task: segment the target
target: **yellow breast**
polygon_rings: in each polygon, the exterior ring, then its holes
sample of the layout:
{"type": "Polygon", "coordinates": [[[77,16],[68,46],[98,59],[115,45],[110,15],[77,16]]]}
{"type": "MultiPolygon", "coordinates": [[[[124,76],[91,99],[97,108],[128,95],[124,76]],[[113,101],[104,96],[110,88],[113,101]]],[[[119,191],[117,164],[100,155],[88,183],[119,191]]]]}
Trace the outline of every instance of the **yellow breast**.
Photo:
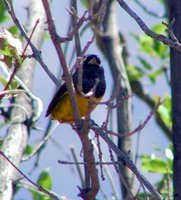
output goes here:
{"type": "MultiPolygon", "coordinates": [[[[51,113],[51,118],[55,120],[57,120],[61,123],[69,123],[74,122],[74,119],[71,105],[70,100],[68,94],[64,95],[54,108],[51,113]]],[[[83,97],[77,94],[76,95],[76,99],[79,110],[81,117],[85,117],[88,111],[88,108],[90,99],[88,98],[83,97]]],[[[102,98],[103,97],[99,98],[93,98],[95,104],[91,105],[91,113],[96,106],[97,106],[96,102],[99,102],[102,98]]]]}

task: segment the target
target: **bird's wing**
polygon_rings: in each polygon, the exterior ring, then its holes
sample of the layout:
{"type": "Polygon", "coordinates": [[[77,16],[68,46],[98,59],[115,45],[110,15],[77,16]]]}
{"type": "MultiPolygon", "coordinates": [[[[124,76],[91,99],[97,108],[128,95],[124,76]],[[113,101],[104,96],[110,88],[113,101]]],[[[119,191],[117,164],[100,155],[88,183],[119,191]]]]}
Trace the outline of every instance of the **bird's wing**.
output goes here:
{"type": "MultiPolygon", "coordinates": [[[[67,94],[67,90],[65,82],[64,81],[63,85],[60,86],[60,87],[53,98],[49,105],[45,116],[48,116],[55,107],[56,105],[65,94],[67,94]]],[[[78,71],[76,70],[73,74],[72,76],[74,87],[76,87],[78,80],[78,71]]]]}
{"type": "Polygon", "coordinates": [[[67,89],[65,83],[62,83],[64,84],[60,86],[60,87],[53,98],[49,105],[45,116],[48,116],[55,107],[62,97],[67,93],[67,89]]]}

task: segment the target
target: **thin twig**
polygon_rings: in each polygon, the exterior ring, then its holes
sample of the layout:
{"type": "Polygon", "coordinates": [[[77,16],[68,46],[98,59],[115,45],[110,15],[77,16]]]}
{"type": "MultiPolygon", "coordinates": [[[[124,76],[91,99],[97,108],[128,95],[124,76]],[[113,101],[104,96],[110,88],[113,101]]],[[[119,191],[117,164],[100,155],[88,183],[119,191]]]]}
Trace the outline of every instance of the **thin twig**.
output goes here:
{"type": "Polygon", "coordinates": [[[162,18],[167,16],[164,14],[161,15],[160,13],[152,11],[147,8],[147,6],[146,6],[141,2],[138,0],[134,0],[140,7],[141,8],[147,13],[152,16],[158,18],[162,18]]]}
{"type": "MultiPolygon", "coordinates": [[[[33,106],[36,106],[35,110],[34,108],[34,113],[31,120],[32,122],[36,122],[39,118],[43,110],[43,104],[41,100],[41,99],[34,95],[31,91],[19,77],[15,75],[14,78],[20,85],[24,90],[18,90],[17,92],[19,91],[26,92],[31,98],[33,103],[33,106]]],[[[0,66],[1,68],[5,74],[9,75],[9,71],[7,69],[6,65],[3,63],[2,62],[0,66]]],[[[9,90],[9,91],[11,94],[11,90],[9,90]]],[[[12,92],[15,91],[16,92],[16,90],[13,90],[12,92]]],[[[6,93],[6,91],[2,92],[5,93],[6,93]]]]}
{"type": "Polygon", "coordinates": [[[175,18],[168,24],[164,22],[161,23],[166,26],[169,34],[171,38],[174,42],[179,42],[176,37],[173,31],[173,26],[175,22],[175,18]]]}
{"type": "Polygon", "coordinates": [[[33,56],[39,63],[48,75],[52,81],[53,81],[55,85],[58,85],[59,82],[58,81],[56,78],[48,68],[46,64],[43,61],[41,57],[41,54],[39,50],[34,46],[30,40],[30,39],[27,35],[25,30],[21,24],[16,16],[15,11],[14,13],[14,9],[12,5],[12,2],[7,0],[4,0],[4,3],[8,12],[10,15],[14,23],[18,28],[20,30],[21,34],[25,39],[31,48],[32,52],[33,52],[33,56]]]}
{"type": "MultiPolygon", "coordinates": [[[[76,31],[76,30],[80,29],[81,26],[86,22],[91,20],[92,19],[91,16],[90,16],[88,11],[87,10],[83,13],[82,17],[80,17],[77,23],[77,26],[73,28],[73,30],[68,34],[67,38],[70,40],[72,40],[74,35],[76,31]]],[[[72,13],[70,12],[70,14],[74,14],[72,13]]]]}
{"type": "Polygon", "coordinates": [[[113,135],[117,136],[118,137],[129,137],[136,133],[141,131],[148,123],[154,114],[158,109],[159,107],[163,102],[159,101],[161,100],[159,99],[155,106],[154,110],[150,111],[150,112],[146,119],[136,128],[132,131],[128,133],[123,133],[123,134],[112,132],[114,131],[107,130],[107,133],[113,135]]]}
{"type": "Polygon", "coordinates": [[[132,10],[124,0],[117,0],[117,1],[122,8],[133,18],[144,32],[149,36],[150,36],[150,37],[162,42],[179,51],[181,51],[181,43],[172,39],[173,38],[168,38],[165,36],[161,34],[158,34],[150,30],[143,20],[132,10]]]}
{"type": "Polygon", "coordinates": [[[58,39],[58,35],[56,29],[52,16],[49,5],[49,1],[47,0],[42,0],[47,19],[48,29],[51,36],[52,41],[56,50],[59,60],[60,63],[63,69],[63,74],[65,81],[65,82],[69,96],[72,108],[75,121],[77,125],[79,124],[80,120],[80,113],[77,105],[76,98],[73,86],[72,79],[71,75],[70,75],[66,61],[62,48],[57,39],[58,39]]]}
{"type": "Polygon", "coordinates": [[[95,41],[96,35],[95,33],[94,33],[91,39],[87,41],[87,43],[84,47],[81,53],[81,55],[85,55],[87,51],[91,44],[95,41]]]}
{"type": "MultiPolygon", "coordinates": [[[[104,166],[104,163],[106,163],[104,158],[103,156],[102,158],[102,162],[104,169],[104,171],[107,176],[110,186],[110,187],[112,191],[113,197],[114,195],[115,199],[118,199],[118,195],[119,197],[116,187],[115,178],[114,180],[113,175],[110,171],[108,167],[109,165],[110,164],[106,165],[106,164],[104,166]]],[[[92,140],[92,143],[97,154],[99,154],[99,152],[97,144],[92,140]]],[[[107,162],[110,163],[111,166],[111,162],[107,162]]]]}
{"type": "MultiPolygon", "coordinates": [[[[22,180],[18,180],[20,181],[15,182],[16,185],[24,188],[29,190],[30,191],[36,192],[36,193],[40,194],[44,194],[44,193],[40,191],[30,183],[26,181],[22,180]]],[[[63,195],[60,195],[56,193],[52,192],[52,194],[61,200],[67,200],[71,198],[67,198],[63,195]]]]}
{"type": "MultiPolygon", "coordinates": [[[[140,141],[140,132],[142,131],[139,131],[137,135],[136,141],[136,145],[135,156],[133,161],[135,164],[136,167],[137,165],[139,153],[140,141]]],[[[133,173],[131,180],[131,185],[134,185],[135,177],[133,173]]]]}
{"type": "Polygon", "coordinates": [[[25,55],[25,53],[31,41],[33,35],[39,23],[39,19],[37,20],[36,20],[35,24],[32,30],[26,45],[24,48],[22,55],[23,58],[25,55]]]}
{"type": "Polygon", "coordinates": [[[77,23],[77,17],[76,17],[78,12],[77,7],[77,0],[71,0],[71,11],[73,12],[72,17],[72,24],[74,31],[75,29],[74,35],[76,51],[77,57],[80,56],[81,56],[81,44],[78,30],[77,23]]]}
{"type": "Polygon", "coordinates": [[[37,146],[36,144],[36,146],[33,150],[30,155],[22,157],[21,161],[26,161],[30,159],[36,154],[40,151],[41,151],[41,150],[47,142],[51,137],[55,130],[59,124],[57,123],[56,122],[55,126],[51,127],[49,131],[41,141],[37,146]]]}
{"type": "MultiPolygon", "coordinates": [[[[78,161],[72,162],[68,161],[58,160],[58,163],[64,165],[78,165],[76,164],[81,165],[87,165],[87,162],[76,162],[78,161]]],[[[95,162],[96,165],[110,165],[119,164],[123,162],[121,161],[116,161],[106,162],[100,161],[102,162],[95,162]]]]}
{"type": "MultiPolygon", "coordinates": [[[[85,193],[87,194],[81,193],[80,196],[84,198],[82,199],[87,199],[87,200],[91,199],[95,199],[96,196],[100,188],[98,175],[95,163],[95,160],[93,152],[93,146],[90,140],[88,135],[89,131],[89,127],[85,127],[84,125],[83,130],[79,135],[80,140],[81,140],[84,156],[84,158],[86,158],[88,174],[89,174],[91,186],[88,192],[85,193]]],[[[87,187],[86,189],[88,189],[87,187]]]]}
{"type": "Polygon", "coordinates": [[[120,173],[119,167],[116,163],[115,159],[114,158],[113,152],[109,144],[110,143],[105,142],[108,144],[109,154],[110,152],[110,158],[114,165],[113,165],[115,169],[115,170],[118,174],[118,175],[120,178],[123,184],[127,191],[130,198],[133,199],[134,197],[130,188],[128,185],[128,184],[125,179],[122,173],[120,173]]]}
{"type": "MultiPolygon", "coordinates": [[[[102,163],[103,155],[101,148],[100,141],[100,139],[98,135],[94,136],[96,137],[97,143],[98,154],[100,162],[101,163],[102,163]]],[[[102,180],[106,180],[105,179],[103,171],[103,165],[100,164],[100,165],[101,176],[102,180]]]]}
{"type": "MultiPolygon", "coordinates": [[[[4,89],[4,91],[6,91],[11,83],[17,71],[21,66],[21,65],[23,62],[25,58],[25,54],[26,50],[28,47],[34,32],[39,22],[39,20],[37,20],[34,27],[33,28],[33,29],[30,35],[29,40],[28,40],[26,45],[23,50],[22,55],[18,55],[23,59],[18,60],[16,57],[15,60],[14,68],[11,75],[10,76],[9,80],[4,89]]],[[[2,96],[1,97],[2,99],[2,96]]]]}
{"type": "MultiPolygon", "coordinates": [[[[82,188],[85,188],[85,185],[83,176],[80,166],[79,168],[79,164],[77,156],[75,149],[74,145],[73,147],[72,145],[70,149],[74,160],[74,162],[77,164],[75,164],[80,178],[82,186],[82,188]]],[[[57,162],[60,163],[60,161],[57,162]]]]}
{"type": "Polygon", "coordinates": [[[42,187],[38,185],[35,183],[25,175],[22,171],[17,168],[19,167],[16,167],[4,153],[5,152],[0,151],[0,155],[12,165],[20,174],[34,186],[40,191],[47,195],[54,200],[59,200],[56,196],[42,187]]]}
{"type": "Polygon", "coordinates": [[[121,151],[120,150],[108,136],[106,132],[100,129],[100,128],[92,119],[91,129],[103,138],[103,139],[117,155],[124,164],[126,166],[134,173],[139,181],[140,182],[147,188],[149,192],[153,194],[154,198],[159,200],[163,200],[162,196],[161,196],[148,180],[139,172],[137,168],[134,164],[133,162],[128,155],[125,154],[121,151]]]}

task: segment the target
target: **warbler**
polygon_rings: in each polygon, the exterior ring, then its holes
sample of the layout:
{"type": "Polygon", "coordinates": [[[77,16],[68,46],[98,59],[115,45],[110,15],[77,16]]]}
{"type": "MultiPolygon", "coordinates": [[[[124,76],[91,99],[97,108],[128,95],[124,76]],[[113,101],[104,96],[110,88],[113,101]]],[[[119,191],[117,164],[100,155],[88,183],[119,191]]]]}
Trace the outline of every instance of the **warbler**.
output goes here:
{"type": "MultiPolygon", "coordinates": [[[[82,71],[77,68],[73,74],[72,76],[73,84],[75,89],[76,99],[78,107],[81,117],[85,117],[88,111],[88,107],[90,112],[92,112],[97,105],[98,102],[100,102],[104,94],[106,89],[106,85],[104,71],[103,67],[102,67],[100,58],[97,55],[91,54],[83,57],[82,70],[82,71]],[[89,102],[92,95],[93,104],[90,106],[89,102]],[[80,78],[81,76],[81,81],[79,80],[80,78]],[[80,91],[80,87],[81,89],[83,91],[80,91]],[[81,83],[81,88],[80,86],[81,83]]],[[[49,105],[46,114],[46,116],[50,115],[52,119],[57,120],[61,123],[72,123],[75,121],[74,118],[72,108],[67,90],[66,85],[67,84],[63,83],[58,90],[49,105]]]]}

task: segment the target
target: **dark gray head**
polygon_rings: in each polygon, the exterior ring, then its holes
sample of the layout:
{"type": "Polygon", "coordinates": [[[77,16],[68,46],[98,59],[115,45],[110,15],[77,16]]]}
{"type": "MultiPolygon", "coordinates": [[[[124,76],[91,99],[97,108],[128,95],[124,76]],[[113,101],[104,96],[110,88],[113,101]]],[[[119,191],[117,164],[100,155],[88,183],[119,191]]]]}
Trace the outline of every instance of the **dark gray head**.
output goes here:
{"type": "Polygon", "coordinates": [[[99,65],[97,66],[101,65],[101,61],[99,57],[97,55],[93,54],[89,54],[89,55],[84,56],[83,65],[99,65]]]}

